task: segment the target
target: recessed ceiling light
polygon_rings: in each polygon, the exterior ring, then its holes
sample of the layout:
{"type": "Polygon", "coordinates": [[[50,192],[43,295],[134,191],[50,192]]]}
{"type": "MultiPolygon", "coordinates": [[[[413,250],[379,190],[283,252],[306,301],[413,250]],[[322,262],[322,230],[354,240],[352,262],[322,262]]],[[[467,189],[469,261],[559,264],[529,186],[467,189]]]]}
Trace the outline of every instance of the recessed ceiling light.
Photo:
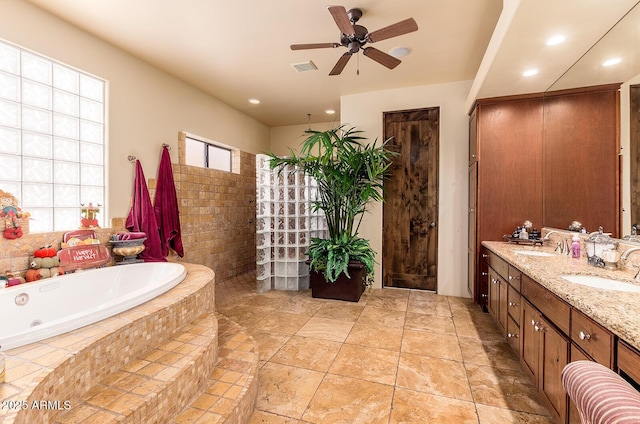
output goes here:
{"type": "Polygon", "coordinates": [[[410,54],[411,53],[411,49],[407,47],[395,47],[391,49],[390,48],[389,53],[390,55],[397,58],[404,57],[410,54]]]}
{"type": "Polygon", "coordinates": [[[528,70],[523,72],[522,75],[526,77],[527,77],[535,75],[539,72],[538,69],[530,69],[528,70]]]}
{"type": "Polygon", "coordinates": [[[254,105],[260,104],[260,100],[258,99],[252,98],[248,100],[251,104],[256,104],[254,105]]]}
{"type": "Polygon", "coordinates": [[[331,109],[327,109],[326,111],[325,109],[325,113],[330,115],[335,114],[335,110],[331,109]]]}
{"type": "Polygon", "coordinates": [[[551,46],[559,44],[565,41],[566,39],[567,38],[563,35],[558,35],[550,38],[546,41],[546,45],[549,46],[551,46]]]}
{"type": "Polygon", "coordinates": [[[619,63],[623,60],[620,58],[613,58],[603,62],[602,66],[611,66],[619,63]]]}

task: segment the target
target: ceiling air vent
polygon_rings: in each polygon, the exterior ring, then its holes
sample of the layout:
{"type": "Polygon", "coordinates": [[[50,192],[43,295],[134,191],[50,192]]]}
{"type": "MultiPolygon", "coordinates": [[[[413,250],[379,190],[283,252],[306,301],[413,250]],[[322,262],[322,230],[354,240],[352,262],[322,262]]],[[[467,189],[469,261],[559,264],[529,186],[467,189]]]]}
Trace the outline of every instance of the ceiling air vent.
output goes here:
{"type": "Polygon", "coordinates": [[[318,69],[316,65],[310,60],[307,61],[293,64],[291,66],[299,72],[309,71],[316,70],[318,69]]]}

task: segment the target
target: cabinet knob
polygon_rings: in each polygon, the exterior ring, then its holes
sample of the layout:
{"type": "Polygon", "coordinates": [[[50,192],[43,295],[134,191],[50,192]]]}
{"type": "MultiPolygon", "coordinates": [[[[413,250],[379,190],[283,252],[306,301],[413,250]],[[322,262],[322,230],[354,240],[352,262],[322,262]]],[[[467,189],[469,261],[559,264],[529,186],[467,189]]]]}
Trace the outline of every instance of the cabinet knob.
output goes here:
{"type": "Polygon", "coordinates": [[[518,276],[513,276],[509,275],[509,280],[518,280],[521,278],[518,276]]]}
{"type": "Polygon", "coordinates": [[[510,338],[518,338],[518,334],[511,333],[507,333],[507,336],[510,338]]]}
{"type": "Polygon", "coordinates": [[[486,254],[482,254],[483,259],[484,258],[488,258],[488,255],[486,254]]]}
{"type": "Polygon", "coordinates": [[[489,274],[486,272],[481,272],[482,277],[483,276],[487,276],[489,274]]]}
{"type": "Polygon", "coordinates": [[[483,298],[487,298],[488,296],[488,294],[481,294],[482,299],[483,298]]]}
{"type": "Polygon", "coordinates": [[[580,331],[579,334],[579,338],[582,340],[589,340],[591,339],[591,335],[582,331],[580,331]]]}
{"type": "Polygon", "coordinates": [[[498,284],[500,282],[496,279],[492,279],[492,283],[494,284],[498,284]]]}
{"type": "Polygon", "coordinates": [[[514,302],[510,302],[512,301],[508,302],[508,305],[512,307],[518,306],[518,304],[514,302]]]}

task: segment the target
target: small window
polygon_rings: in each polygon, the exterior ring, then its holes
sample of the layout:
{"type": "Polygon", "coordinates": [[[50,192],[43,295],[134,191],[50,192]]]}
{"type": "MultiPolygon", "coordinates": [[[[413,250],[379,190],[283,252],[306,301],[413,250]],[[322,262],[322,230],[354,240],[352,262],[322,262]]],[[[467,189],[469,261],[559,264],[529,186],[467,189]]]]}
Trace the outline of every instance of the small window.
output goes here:
{"type": "Polygon", "coordinates": [[[186,164],[188,165],[213,169],[229,172],[233,172],[233,160],[235,149],[216,143],[195,137],[187,134],[185,138],[186,152],[186,164]]]}

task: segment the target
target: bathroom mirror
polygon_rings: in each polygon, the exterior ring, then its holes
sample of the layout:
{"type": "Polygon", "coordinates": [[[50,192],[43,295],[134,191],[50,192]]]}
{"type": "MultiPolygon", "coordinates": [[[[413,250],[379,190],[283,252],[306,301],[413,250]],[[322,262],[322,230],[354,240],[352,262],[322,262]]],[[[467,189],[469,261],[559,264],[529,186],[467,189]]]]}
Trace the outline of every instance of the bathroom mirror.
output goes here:
{"type": "MultiPolygon", "coordinates": [[[[622,83],[620,91],[620,134],[621,154],[619,164],[620,173],[619,178],[622,216],[620,218],[620,237],[630,234],[632,224],[640,221],[640,177],[636,176],[640,171],[640,123],[636,123],[634,128],[630,117],[635,115],[635,122],[640,116],[640,87],[635,89],[638,100],[630,100],[630,92],[634,91],[633,86],[640,83],[640,2],[631,9],[595,44],[556,81],[546,91],[547,95],[560,90],[617,83],[622,83]],[[608,66],[603,65],[609,60],[608,66]]],[[[561,222],[549,222],[545,219],[544,226],[563,228],[570,223],[561,222]]],[[[588,231],[594,231],[598,228],[587,228],[588,231]]],[[[577,221],[586,219],[576,216],[577,221]]],[[[551,210],[559,205],[551,205],[551,210]]],[[[613,231],[605,228],[607,232],[613,231]]]]}

